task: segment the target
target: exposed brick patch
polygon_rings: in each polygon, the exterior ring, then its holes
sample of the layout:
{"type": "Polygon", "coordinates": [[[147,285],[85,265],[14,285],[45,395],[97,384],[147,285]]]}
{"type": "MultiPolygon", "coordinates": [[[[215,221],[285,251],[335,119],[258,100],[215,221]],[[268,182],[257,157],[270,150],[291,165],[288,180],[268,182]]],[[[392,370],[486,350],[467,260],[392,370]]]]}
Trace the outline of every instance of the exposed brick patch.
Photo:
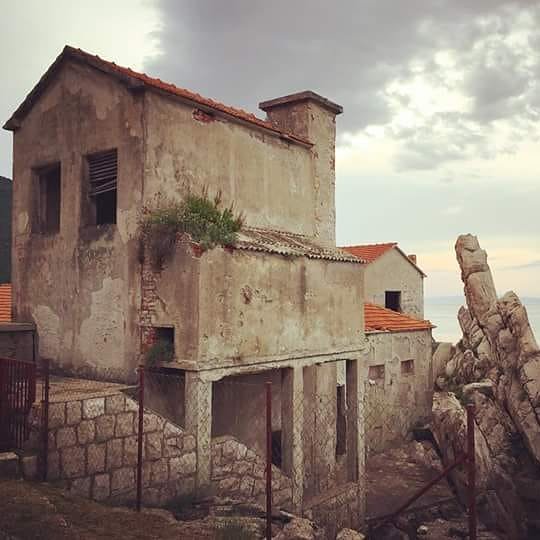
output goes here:
{"type": "Polygon", "coordinates": [[[204,123],[210,123],[215,121],[215,117],[213,115],[201,110],[202,109],[194,109],[193,113],[192,114],[193,119],[199,122],[204,123]]]}

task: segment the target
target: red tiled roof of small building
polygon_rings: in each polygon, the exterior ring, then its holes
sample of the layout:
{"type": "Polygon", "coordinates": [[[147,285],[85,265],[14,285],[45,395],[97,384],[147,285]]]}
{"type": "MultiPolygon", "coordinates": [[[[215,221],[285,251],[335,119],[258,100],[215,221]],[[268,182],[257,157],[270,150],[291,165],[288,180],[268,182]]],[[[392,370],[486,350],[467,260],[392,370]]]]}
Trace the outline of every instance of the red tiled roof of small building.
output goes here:
{"type": "Polygon", "coordinates": [[[175,86],[175,85],[133,70],[129,68],[123,67],[77,48],[66,45],[61,53],[5,125],[5,129],[14,129],[13,124],[18,118],[22,118],[31,107],[50,77],[63,60],[68,57],[78,60],[109,73],[116,74],[127,81],[137,81],[141,88],[148,87],[171,94],[203,106],[223,113],[229,116],[271,131],[285,138],[310,146],[313,144],[307,140],[278,128],[271,123],[241,109],[228,106],[224,104],[202,96],[189,90],[175,86]]]}
{"type": "Polygon", "coordinates": [[[348,252],[355,256],[360,258],[368,264],[373,262],[392,249],[396,249],[409,263],[415,267],[422,276],[426,277],[426,275],[416,263],[416,259],[412,260],[409,256],[400,249],[397,242],[390,242],[388,243],[369,244],[352,246],[340,246],[340,249],[348,252]]]}
{"type": "Polygon", "coordinates": [[[353,255],[362,259],[368,263],[372,262],[391,249],[398,244],[394,242],[389,243],[371,244],[352,246],[344,246],[340,248],[347,251],[353,255]]]}
{"type": "Polygon", "coordinates": [[[8,284],[0,284],[0,322],[11,322],[12,318],[11,312],[12,308],[12,293],[11,284],[7,283],[8,284]]]}
{"type": "Polygon", "coordinates": [[[374,332],[383,331],[396,332],[411,331],[428,330],[435,327],[429,320],[420,320],[404,314],[370,303],[365,303],[364,306],[365,324],[365,332],[374,332]]]}

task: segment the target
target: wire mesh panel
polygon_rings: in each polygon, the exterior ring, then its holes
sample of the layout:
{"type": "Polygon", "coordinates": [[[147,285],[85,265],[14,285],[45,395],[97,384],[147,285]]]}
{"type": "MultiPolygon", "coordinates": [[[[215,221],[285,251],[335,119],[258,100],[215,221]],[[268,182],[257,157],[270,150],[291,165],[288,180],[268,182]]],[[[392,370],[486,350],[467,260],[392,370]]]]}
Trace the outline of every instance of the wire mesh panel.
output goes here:
{"type": "Polygon", "coordinates": [[[36,367],[34,363],[14,359],[0,358],[0,451],[22,449],[24,442],[29,438],[30,426],[29,422],[30,412],[36,396],[36,367]]]}

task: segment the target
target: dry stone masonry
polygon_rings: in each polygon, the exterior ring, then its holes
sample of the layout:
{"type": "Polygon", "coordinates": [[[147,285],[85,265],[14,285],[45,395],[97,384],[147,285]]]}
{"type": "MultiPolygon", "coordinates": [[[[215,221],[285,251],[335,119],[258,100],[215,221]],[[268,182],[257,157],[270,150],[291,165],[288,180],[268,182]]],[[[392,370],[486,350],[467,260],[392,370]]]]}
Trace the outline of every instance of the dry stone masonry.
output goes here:
{"type": "MultiPolygon", "coordinates": [[[[82,496],[98,500],[131,501],[135,495],[137,455],[138,404],[131,398],[121,393],[79,400],[54,402],[50,404],[48,443],[48,479],[52,481],[63,481],[70,491],[82,496]]],[[[196,469],[195,438],[176,425],[149,411],[144,412],[143,469],[144,503],[150,505],[160,505],[194,489],[194,480],[196,469]]]]}
{"type": "MultiPolygon", "coordinates": [[[[238,499],[244,502],[252,502],[262,504],[265,499],[265,461],[249,448],[231,436],[215,437],[212,442],[212,481],[213,491],[220,496],[225,496],[238,499]]],[[[292,495],[291,480],[276,467],[272,466],[273,504],[282,507],[290,507],[292,495]]]]}

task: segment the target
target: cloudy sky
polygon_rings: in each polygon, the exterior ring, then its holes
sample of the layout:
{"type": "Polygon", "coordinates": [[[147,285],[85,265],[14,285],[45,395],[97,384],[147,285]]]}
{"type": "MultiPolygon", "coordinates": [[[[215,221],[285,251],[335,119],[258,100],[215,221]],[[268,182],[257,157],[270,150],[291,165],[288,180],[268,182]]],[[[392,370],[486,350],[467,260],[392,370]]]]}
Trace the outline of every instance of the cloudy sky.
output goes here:
{"type": "MultiPolygon", "coordinates": [[[[398,241],[405,251],[417,253],[421,265],[429,275],[426,286],[427,295],[455,295],[462,290],[452,247],[458,233],[475,233],[488,251],[500,293],[511,288],[526,296],[540,296],[540,82],[540,0],[342,0],[322,3],[316,0],[212,0],[116,0],[70,1],[0,0],[0,67],[3,74],[0,95],[0,117],[5,120],[67,43],[255,113],[258,101],[309,88],[343,105],[345,111],[338,121],[337,176],[338,243],[345,244],[398,241]]],[[[11,134],[0,134],[0,175],[11,176],[11,134]]]]}

